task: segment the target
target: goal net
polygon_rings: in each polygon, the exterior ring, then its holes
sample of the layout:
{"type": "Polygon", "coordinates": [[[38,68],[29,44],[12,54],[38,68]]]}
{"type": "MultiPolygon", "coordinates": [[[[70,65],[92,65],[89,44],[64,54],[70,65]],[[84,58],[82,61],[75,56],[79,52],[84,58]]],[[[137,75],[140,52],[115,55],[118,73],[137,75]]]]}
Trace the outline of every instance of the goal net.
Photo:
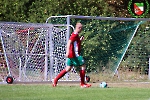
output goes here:
{"type": "MultiPolygon", "coordinates": [[[[36,81],[50,81],[66,66],[65,63],[65,52],[67,40],[67,32],[66,26],[57,27],[51,24],[36,24],[30,23],[32,24],[26,23],[11,23],[5,22],[7,23],[0,23],[0,33],[1,47],[0,58],[1,60],[0,65],[1,63],[0,70],[0,77],[2,81],[6,81],[5,80],[7,76],[11,76],[13,77],[15,81],[27,82],[36,81]]],[[[65,76],[62,80],[78,80],[79,78],[75,70],[73,69],[72,71],[65,76]]]]}
{"type": "MultiPolygon", "coordinates": [[[[79,35],[83,35],[85,38],[84,42],[82,44],[82,54],[85,59],[87,67],[87,72],[92,73],[102,73],[102,75],[106,75],[111,76],[117,73],[120,65],[129,69],[134,67],[137,68],[142,67],[146,69],[147,64],[139,65],[139,63],[144,63],[142,62],[138,62],[136,63],[132,62],[132,66],[129,62],[131,61],[126,60],[125,63],[121,61],[125,58],[123,57],[128,58],[125,55],[136,33],[141,34],[144,30],[149,24],[148,19],[132,18],[118,18],[106,17],[102,17],[82,16],[69,15],[65,16],[52,16],[46,20],[47,23],[51,23],[55,24],[59,23],[64,24],[68,24],[74,25],[78,22],[81,22],[83,25],[83,32],[79,35]]],[[[140,59],[145,58],[149,55],[147,53],[146,55],[141,57],[142,58],[140,59]]],[[[132,57],[135,58],[139,56],[134,56],[131,54],[132,57]]],[[[133,60],[136,62],[136,59],[133,60]]],[[[138,46],[137,44],[134,45],[138,46]]]]}

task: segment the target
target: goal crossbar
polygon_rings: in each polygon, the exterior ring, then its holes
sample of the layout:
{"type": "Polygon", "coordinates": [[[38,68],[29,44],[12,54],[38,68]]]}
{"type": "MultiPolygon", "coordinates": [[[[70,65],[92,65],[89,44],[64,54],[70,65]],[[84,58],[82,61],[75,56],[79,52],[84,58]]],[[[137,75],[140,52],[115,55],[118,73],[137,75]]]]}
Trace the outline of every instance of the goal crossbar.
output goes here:
{"type": "MultiPolygon", "coordinates": [[[[69,19],[73,18],[80,19],[95,19],[108,20],[117,20],[130,21],[150,21],[150,18],[130,18],[116,17],[106,17],[92,16],[85,16],[71,15],[68,15],[64,16],[49,16],[51,17],[47,18],[46,23],[48,23],[48,21],[52,18],[65,18],[69,19]]],[[[68,22],[67,21],[67,23],[68,23],[68,22]]]]}

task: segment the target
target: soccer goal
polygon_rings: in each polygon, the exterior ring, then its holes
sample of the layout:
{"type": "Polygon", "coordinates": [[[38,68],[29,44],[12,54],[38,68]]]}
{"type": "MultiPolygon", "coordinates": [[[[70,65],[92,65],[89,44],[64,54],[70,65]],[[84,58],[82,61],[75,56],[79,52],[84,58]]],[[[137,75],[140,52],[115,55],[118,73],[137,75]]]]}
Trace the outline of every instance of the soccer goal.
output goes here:
{"type": "MultiPolygon", "coordinates": [[[[148,18],[123,18],[115,17],[117,18],[111,17],[104,17],[84,16],[69,15],[65,16],[53,16],[49,17],[46,21],[46,23],[59,24],[75,25],[77,22],[81,22],[83,25],[83,32],[81,33],[85,38],[85,39],[82,45],[83,49],[82,50],[82,54],[85,58],[87,67],[87,72],[91,73],[97,73],[102,72],[102,74],[106,74],[110,76],[111,75],[112,76],[119,73],[118,72],[119,66],[123,67],[125,68],[130,66],[130,68],[135,69],[133,68],[138,69],[141,71],[140,67],[141,67],[146,69],[148,65],[142,62],[141,63],[139,59],[144,59],[146,63],[147,61],[148,63],[147,56],[148,54],[144,53],[147,55],[135,57],[139,51],[138,46],[142,45],[144,44],[139,44],[139,42],[134,43],[138,47],[134,50],[136,51],[134,55],[132,51],[131,55],[132,55],[130,60],[122,63],[124,57],[126,57],[125,54],[129,52],[128,49],[133,39],[136,34],[142,34],[140,38],[144,38],[145,35],[150,36],[148,35],[149,29],[149,23],[150,19],[148,18]]],[[[69,27],[67,33],[70,34],[69,27]]],[[[147,44],[150,41],[146,40],[145,40],[147,44]]],[[[147,47],[148,51],[149,50],[148,48],[150,47],[147,47]]]]}
{"type": "MultiPolygon", "coordinates": [[[[4,22],[0,23],[0,40],[1,45],[0,58],[0,65],[1,63],[0,70],[0,80],[4,82],[7,81],[7,83],[12,83],[13,81],[28,82],[37,82],[50,81],[66,66],[65,59],[66,45],[68,36],[67,31],[67,26],[65,25],[40,24],[34,23],[25,23],[7,22],[4,22]]],[[[69,81],[75,81],[79,80],[79,78],[75,70],[74,69],[69,73],[62,79],[60,80],[69,81]]],[[[73,28],[71,25],[69,27],[73,28]]]]}

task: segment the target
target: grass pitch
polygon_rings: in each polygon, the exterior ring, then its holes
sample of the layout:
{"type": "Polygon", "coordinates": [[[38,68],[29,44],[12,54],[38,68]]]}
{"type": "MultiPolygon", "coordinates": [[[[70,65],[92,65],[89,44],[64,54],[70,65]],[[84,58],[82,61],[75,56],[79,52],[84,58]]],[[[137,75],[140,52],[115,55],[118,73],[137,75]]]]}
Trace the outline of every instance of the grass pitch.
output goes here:
{"type": "MultiPolygon", "coordinates": [[[[129,86],[122,87],[124,86],[117,87],[116,85],[112,86],[111,83],[109,88],[100,88],[98,85],[92,84],[93,86],[90,88],[81,88],[77,85],[60,85],[57,87],[54,88],[50,85],[52,84],[16,84],[8,85],[4,84],[6,85],[0,85],[0,100],[150,100],[150,88],[148,87],[137,87],[135,84],[135,87],[132,87],[131,83],[129,86]]],[[[109,84],[108,85],[109,87],[109,84]]]]}

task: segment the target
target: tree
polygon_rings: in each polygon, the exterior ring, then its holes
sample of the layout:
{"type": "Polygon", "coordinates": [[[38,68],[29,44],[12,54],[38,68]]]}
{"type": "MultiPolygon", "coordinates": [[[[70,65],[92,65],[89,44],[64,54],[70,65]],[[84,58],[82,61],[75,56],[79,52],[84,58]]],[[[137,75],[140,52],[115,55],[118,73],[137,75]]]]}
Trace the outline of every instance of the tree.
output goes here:
{"type": "Polygon", "coordinates": [[[27,16],[26,11],[27,13],[26,3],[30,0],[22,0],[24,1],[16,0],[8,0],[10,1],[6,0],[2,0],[4,1],[0,1],[1,8],[0,9],[0,13],[1,11],[0,16],[0,20],[5,21],[14,21],[12,22],[16,21],[15,22],[23,21],[24,22],[27,16]]]}

